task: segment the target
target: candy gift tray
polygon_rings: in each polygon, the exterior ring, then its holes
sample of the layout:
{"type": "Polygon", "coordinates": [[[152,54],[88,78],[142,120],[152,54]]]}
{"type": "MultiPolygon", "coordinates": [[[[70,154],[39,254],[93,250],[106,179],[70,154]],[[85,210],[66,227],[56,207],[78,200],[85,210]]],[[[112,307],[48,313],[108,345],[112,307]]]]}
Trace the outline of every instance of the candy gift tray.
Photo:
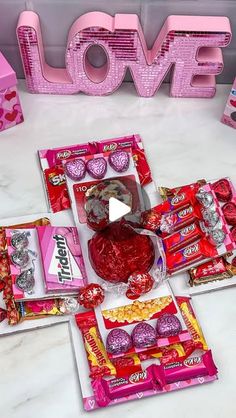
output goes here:
{"type": "Polygon", "coordinates": [[[204,180],[174,189],[160,188],[157,194],[139,135],[133,135],[124,137],[53,149],[39,150],[40,165],[51,214],[7,220],[2,224],[8,227],[0,231],[7,242],[1,253],[1,268],[5,275],[10,261],[10,270],[3,296],[0,300],[1,314],[9,316],[0,323],[0,335],[54,324],[70,320],[70,328],[81,388],[84,407],[87,411],[205,383],[217,380],[217,369],[195,313],[191,297],[178,295],[195,294],[236,285],[236,272],[234,252],[236,248],[236,191],[230,179],[224,178],[208,182],[204,180]],[[109,200],[112,196],[131,209],[124,218],[110,221],[109,200]],[[25,265],[23,255],[29,257],[25,265]]]}

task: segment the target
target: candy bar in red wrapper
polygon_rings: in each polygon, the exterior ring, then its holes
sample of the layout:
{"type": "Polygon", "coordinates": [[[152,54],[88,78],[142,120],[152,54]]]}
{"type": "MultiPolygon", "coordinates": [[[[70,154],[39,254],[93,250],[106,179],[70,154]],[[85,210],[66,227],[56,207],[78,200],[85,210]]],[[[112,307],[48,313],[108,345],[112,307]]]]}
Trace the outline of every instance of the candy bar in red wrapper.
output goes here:
{"type": "Polygon", "coordinates": [[[170,217],[171,230],[174,232],[177,231],[185,226],[190,224],[194,222],[197,219],[196,212],[193,206],[189,206],[185,208],[178,211],[177,212],[164,215],[164,217],[170,217]]]}
{"type": "Polygon", "coordinates": [[[173,253],[166,253],[166,260],[167,268],[169,272],[173,272],[181,269],[182,268],[202,260],[206,258],[216,257],[216,250],[206,239],[202,239],[184,248],[173,253]]]}
{"type": "Polygon", "coordinates": [[[158,188],[159,194],[160,192],[161,197],[164,201],[169,198],[172,197],[173,197],[182,193],[192,193],[196,194],[200,187],[201,187],[206,184],[206,181],[202,179],[203,180],[199,180],[195,183],[174,188],[160,187],[158,188]]]}
{"type": "Polygon", "coordinates": [[[232,266],[222,257],[218,257],[215,259],[207,262],[189,270],[190,279],[188,283],[192,286],[195,286],[217,280],[221,280],[233,277],[233,272],[231,268],[232,266]]]}
{"type": "Polygon", "coordinates": [[[48,197],[50,204],[52,212],[57,212],[66,209],[70,208],[70,201],[69,197],[65,178],[64,169],[62,166],[54,166],[56,167],[49,168],[44,170],[44,174],[48,197]]]}
{"type": "Polygon", "coordinates": [[[158,367],[160,368],[156,371],[154,379],[153,371],[153,367],[151,364],[146,370],[139,372],[134,373],[125,377],[120,378],[116,378],[109,380],[101,379],[97,379],[92,382],[92,386],[94,391],[95,398],[99,406],[105,406],[109,404],[111,400],[120,398],[128,396],[135,393],[143,392],[148,390],[161,389],[161,387],[159,384],[159,377],[161,370],[162,365],[158,367]]]}
{"type": "MultiPolygon", "coordinates": [[[[209,350],[201,356],[190,357],[181,362],[181,361],[170,363],[164,366],[165,385],[176,382],[195,378],[200,377],[209,376],[213,376],[217,374],[217,369],[214,363],[211,350],[209,350]]],[[[157,372],[157,377],[159,378],[159,366],[153,366],[153,370],[155,375],[157,372]]]]}
{"type": "MultiPolygon", "coordinates": [[[[0,253],[0,278],[2,279],[10,274],[10,270],[8,257],[7,253],[3,252],[4,253],[0,253]]],[[[5,235],[5,232],[4,233],[5,235]]]]}
{"type": "Polygon", "coordinates": [[[116,371],[116,377],[124,377],[131,374],[142,371],[141,362],[140,357],[136,354],[130,354],[132,355],[122,357],[118,357],[113,359],[112,362],[115,367],[116,371]]]}
{"type": "Polygon", "coordinates": [[[0,309],[0,323],[6,319],[7,317],[7,311],[5,309],[1,308],[0,309]]]}
{"type": "Polygon", "coordinates": [[[147,161],[146,158],[144,150],[143,150],[136,148],[138,149],[133,149],[132,152],[133,159],[135,163],[140,182],[140,184],[142,187],[152,182],[151,171],[147,161]]]}
{"type": "Polygon", "coordinates": [[[87,312],[78,314],[75,316],[77,324],[80,330],[83,337],[84,344],[87,356],[90,369],[90,377],[93,378],[104,376],[116,375],[116,370],[115,368],[109,359],[100,335],[94,311],[89,311],[87,312]]]}
{"type": "Polygon", "coordinates": [[[196,223],[193,223],[189,225],[169,236],[163,239],[164,248],[169,252],[173,252],[182,248],[201,237],[202,233],[201,229],[199,227],[196,223]]]}

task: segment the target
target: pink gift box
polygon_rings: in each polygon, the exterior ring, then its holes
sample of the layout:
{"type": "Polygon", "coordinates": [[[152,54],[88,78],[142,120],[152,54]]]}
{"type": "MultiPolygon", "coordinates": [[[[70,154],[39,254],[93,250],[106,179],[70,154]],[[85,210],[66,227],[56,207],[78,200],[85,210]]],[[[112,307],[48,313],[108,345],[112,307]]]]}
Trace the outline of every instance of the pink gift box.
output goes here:
{"type": "Polygon", "coordinates": [[[236,129],[236,77],[235,79],[229,95],[224,112],[224,113],[221,120],[223,123],[236,129]]]}
{"type": "Polygon", "coordinates": [[[3,55],[0,52],[0,132],[6,129],[16,125],[24,121],[22,110],[16,85],[17,83],[16,74],[3,55]]]}

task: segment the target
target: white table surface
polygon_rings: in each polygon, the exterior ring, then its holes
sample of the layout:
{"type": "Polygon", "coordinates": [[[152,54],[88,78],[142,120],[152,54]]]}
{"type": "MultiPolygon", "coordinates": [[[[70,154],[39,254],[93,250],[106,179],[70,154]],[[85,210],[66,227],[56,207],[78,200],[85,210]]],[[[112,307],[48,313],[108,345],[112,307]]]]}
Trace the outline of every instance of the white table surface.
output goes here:
{"type": "MultiPolygon", "coordinates": [[[[20,81],[20,93],[25,116],[25,123],[0,134],[0,218],[43,212],[47,210],[36,153],[39,148],[85,142],[92,139],[105,139],[138,132],[142,137],[155,181],[160,185],[173,186],[188,183],[200,178],[215,178],[229,175],[236,183],[236,131],[218,122],[223,111],[230,86],[218,86],[216,97],[212,99],[174,99],[168,97],[168,85],[162,86],[159,93],[153,98],[147,99],[138,97],[132,84],[123,85],[116,93],[108,97],[101,98],[82,95],[61,97],[63,96],[30,95],[25,90],[24,83],[20,81]]],[[[0,338],[0,417],[5,418],[75,418],[87,416],[83,409],[67,324],[63,324],[35,331],[0,338]]],[[[194,303],[208,342],[213,351],[214,357],[219,369],[219,380],[214,383],[160,396],[140,400],[92,412],[97,417],[107,418],[113,414],[114,418],[128,417],[197,418],[232,418],[236,416],[235,390],[236,372],[236,287],[204,295],[194,297],[194,303]]]]}

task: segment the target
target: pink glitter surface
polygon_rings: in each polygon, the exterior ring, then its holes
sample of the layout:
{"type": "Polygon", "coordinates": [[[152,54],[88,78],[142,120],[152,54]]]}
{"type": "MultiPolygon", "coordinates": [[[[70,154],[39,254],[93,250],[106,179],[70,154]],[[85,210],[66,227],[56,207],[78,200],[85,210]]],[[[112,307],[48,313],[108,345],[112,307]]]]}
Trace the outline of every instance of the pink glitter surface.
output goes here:
{"type": "Polygon", "coordinates": [[[223,70],[223,61],[221,49],[229,44],[231,37],[229,20],[224,17],[172,16],[168,17],[155,42],[151,51],[147,49],[142,30],[136,15],[116,15],[114,18],[104,13],[94,12],[81,16],[71,27],[65,56],[66,68],[62,69],[55,69],[45,64],[39,17],[33,12],[26,11],[21,14],[18,22],[17,33],[28,89],[33,93],[70,94],[81,92],[91,95],[106,95],[115,91],[123,81],[127,69],[129,68],[139,95],[145,97],[152,97],[160,86],[167,73],[173,68],[170,95],[174,97],[213,97],[215,93],[215,76],[223,70]],[[93,67],[89,62],[87,55],[89,48],[96,45],[103,49],[106,57],[106,63],[100,68],[93,67]]]}

